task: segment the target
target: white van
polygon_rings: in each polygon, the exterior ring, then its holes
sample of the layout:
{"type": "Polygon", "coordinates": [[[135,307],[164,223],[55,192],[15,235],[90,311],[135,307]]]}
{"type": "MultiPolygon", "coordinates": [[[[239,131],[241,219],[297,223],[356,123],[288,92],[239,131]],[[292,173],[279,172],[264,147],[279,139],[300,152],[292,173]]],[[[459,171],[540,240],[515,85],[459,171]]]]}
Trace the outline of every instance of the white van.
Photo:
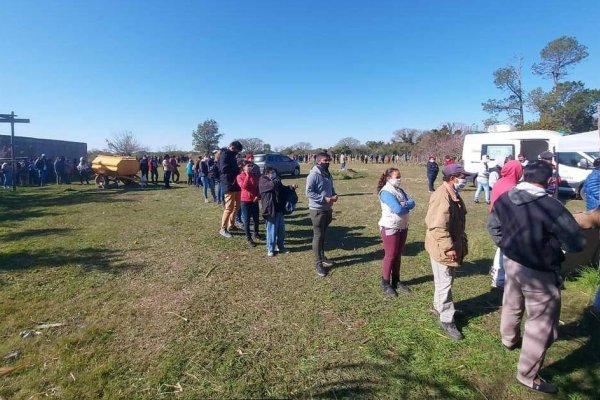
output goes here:
{"type": "MultiPolygon", "coordinates": [[[[463,147],[463,155],[464,167],[466,171],[475,174],[478,170],[482,155],[487,154],[492,161],[503,160],[510,155],[516,159],[518,154],[523,154],[529,161],[538,159],[539,154],[547,150],[555,153],[558,166],[558,172],[562,180],[559,191],[563,193],[579,194],[582,183],[590,172],[593,160],[599,156],[600,140],[597,131],[564,136],[557,132],[545,130],[532,130],[530,131],[500,131],[492,133],[475,133],[466,135],[463,147]]],[[[474,180],[476,175],[472,175],[474,180]]]]}
{"type": "Polygon", "coordinates": [[[564,136],[559,139],[556,150],[556,154],[559,165],[559,174],[563,181],[567,182],[570,190],[580,196],[581,187],[583,182],[591,172],[594,159],[598,158],[600,154],[600,137],[597,130],[589,132],[564,136]]]}

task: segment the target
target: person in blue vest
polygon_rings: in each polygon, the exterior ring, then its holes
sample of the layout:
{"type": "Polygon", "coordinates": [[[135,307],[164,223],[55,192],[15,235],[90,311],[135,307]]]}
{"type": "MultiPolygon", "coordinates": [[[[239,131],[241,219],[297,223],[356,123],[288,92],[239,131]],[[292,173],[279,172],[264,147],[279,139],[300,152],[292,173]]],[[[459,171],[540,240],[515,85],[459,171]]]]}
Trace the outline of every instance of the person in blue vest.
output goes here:
{"type": "Polygon", "coordinates": [[[585,193],[586,210],[589,211],[596,209],[600,204],[599,195],[600,197],[600,158],[594,159],[593,166],[594,170],[590,173],[586,179],[583,184],[583,189],[585,193]]]}
{"type": "Polygon", "coordinates": [[[428,188],[430,193],[434,191],[435,190],[434,185],[434,183],[438,175],[439,171],[439,167],[436,161],[436,160],[435,156],[430,156],[427,164],[427,168],[428,188]]]}

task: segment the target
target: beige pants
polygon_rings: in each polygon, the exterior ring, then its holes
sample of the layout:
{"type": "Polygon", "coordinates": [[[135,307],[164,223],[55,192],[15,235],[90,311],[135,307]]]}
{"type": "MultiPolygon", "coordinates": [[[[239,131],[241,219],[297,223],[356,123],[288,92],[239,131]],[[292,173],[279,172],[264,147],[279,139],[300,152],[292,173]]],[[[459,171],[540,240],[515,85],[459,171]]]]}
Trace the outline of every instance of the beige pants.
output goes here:
{"type": "Polygon", "coordinates": [[[507,346],[512,346],[518,342],[520,335],[520,326],[524,311],[527,312],[520,356],[517,371],[517,379],[526,386],[531,386],[543,364],[545,356],[547,350],[557,337],[557,326],[559,321],[561,301],[561,295],[557,283],[557,277],[555,273],[535,270],[524,266],[504,256],[503,259],[506,277],[504,291],[500,330],[503,344],[507,346]]]}
{"type": "Polygon", "coordinates": [[[236,215],[239,210],[241,205],[240,200],[241,192],[237,191],[238,192],[229,192],[224,195],[225,205],[223,214],[222,218],[221,229],[229,230],[234,224],[236,215]]]}
{"type": "Polygon", "coordinates": [[[434,295],[433,304],[434,308],[439,314],[440,321],[446,323],[454,322],[455,309],[452,297],[452,284],[453,284],[455,268],[447,266],[438,262],[431,257],[430,257],[433,275],[434,277],[434,295]]]}

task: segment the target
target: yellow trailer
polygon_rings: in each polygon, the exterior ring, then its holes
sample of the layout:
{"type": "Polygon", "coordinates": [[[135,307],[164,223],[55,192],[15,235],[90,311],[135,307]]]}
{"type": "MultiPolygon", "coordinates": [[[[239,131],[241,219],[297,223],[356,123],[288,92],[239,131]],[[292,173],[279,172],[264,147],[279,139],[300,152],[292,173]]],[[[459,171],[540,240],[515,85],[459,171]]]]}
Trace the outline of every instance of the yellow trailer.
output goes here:
{"type": "Polygon", "coordinates": [[[92,169],[96,174],[95,182],[99,188],[106,188],[113,181],[117,186],[119,181],[125,185],[139,184],[140,179],[137,174],[140,169],[140,162],[134,157],[124,156],[98,155],[92,162],[92,169]]]}

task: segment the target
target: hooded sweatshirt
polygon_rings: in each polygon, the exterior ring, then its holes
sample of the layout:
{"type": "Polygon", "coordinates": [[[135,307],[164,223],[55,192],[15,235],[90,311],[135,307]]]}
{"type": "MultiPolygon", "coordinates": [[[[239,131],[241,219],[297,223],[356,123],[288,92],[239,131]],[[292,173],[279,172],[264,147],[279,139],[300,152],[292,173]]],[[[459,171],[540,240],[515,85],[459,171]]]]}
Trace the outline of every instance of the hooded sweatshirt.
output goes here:
{"type": "Polygon", "coordinates": [[[528,268],[549,272],[556,272],[560,270],[560,266],[565,257],[562,249],[569,252],[577,252],[582,250],[585,244],[585,240],[581,229],[569,211],[557,200],[547,195],[544,188],[535,185],[527,182],[521,182],[516,187],[500,196],[496,201],[488,219],[487,229],[493,240],[502,250],[507,257],[528,268]]]}
{"type": "Polygon", "coordinates": [[[512,160],[505,164],[501,171],[501,178],[495,183],[491,193],[490,210],[491,210],[496,200],[503,194],[515,187],[518,183],[523,175],[523,168],[520,162],[515,160],[512,160]]]}
{"type": "Polygon", "coordinates": [[[325,204],[325,197],[331,197],[337,194],[336,193],[333,184],[333,180],[330,174],[315,165],[311,170],[307,178],[306,185],[306,195],[309,200],[309,210],[331,210],[332,208],[331,204],[325,204]]]}

